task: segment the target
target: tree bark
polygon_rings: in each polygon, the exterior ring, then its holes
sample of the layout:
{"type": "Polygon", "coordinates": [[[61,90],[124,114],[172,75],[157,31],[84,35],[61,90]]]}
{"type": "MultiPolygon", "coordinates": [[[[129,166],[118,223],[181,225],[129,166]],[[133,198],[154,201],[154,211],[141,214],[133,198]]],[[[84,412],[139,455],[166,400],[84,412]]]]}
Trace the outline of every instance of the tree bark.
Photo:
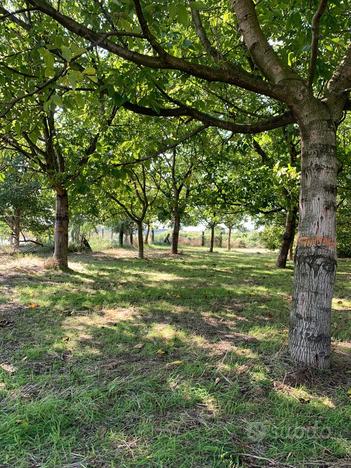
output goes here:
{"type": "Polygon", "coordinates": [[[150,226],[150,225],[149,221],[147,224],[147,229],[145,237],[145,244],[148,245],[149,243],[150,226]]]}
{"type": "Polygon", "coordinates": [[[53,256],[56,266],[61,269],[68,269],[68,229],[69,225],[68,202],[68,193],[66,189],[60,187],[56,189],[56,217],[55,221],[54,244],[54,252],[53,256]]]}
{"type": "Polygon", "coordinates": [[[154,244],[155,242],[155,232],[153,227],[151,230],[151,243],[154,244]]]}
{"type": "Polygon", "coordinates": [[[144,247],[143,228],[143,224],[142,222],[138,222],[137,224],[138,236],[138,255],[139,259],[144,259],[144,247]]]}
{"type": "Polygon", "coordinates": [[[119,246],[122,247],[123,247],[124,243],[124,225],[122,224],[119,230],[119,246]]]}
{"type": "Polygon", "coordinates": [[[180,231],[180,216],[179,212],[176,210],[174,211],[173,222],[172,242],[172,245],[171,250],[172,254],[178,254],[179,235],[180,231]]]}
{"type": "Polygon", "coordinates": [[[228,228],[228,232],[227,249],[229,251],[231,251],[231,240],[232,230],[232,226],[229,226],[228,228]]]}
{"type": "Polygon", "coordinates": [[[297,247],[294,284],[293,306],[291,314],[289,345],[291,355],[295,362],[304,367],[313,367],[323,369],[329,367],[331,347],[331,306],[336,268],[336,182],[337,173],[336,144],[336,126],[330,117],[322,120],[326,107],[323,107],[312,114],[307,112],[308,120],[300,124],[302,143],[302,159],[300,205],[299,232],[297,247]]]}
{"type": "Polygon", "coordinates": [[[205,245],[205,231],[202,231],[201,238],[201,246],[204,247],[205,245]]]}
{"type": "Polygon", "coordinates": [[[212,253],[213,253],[214,249],[215,233],[215,225],[211,225],[211,229],[210,227],[211,232],[210,243],[210,248],[209,252],[212,253]]]}
{"type": "Polygon", "coordinates": [[[277,268],[286,268],[287,259],[288,257],[289,251],[293,243],[295,234],[297,218],[297,208],[293,207],[288,210],[286,217],[285,230],[276,264],[277,268]]]}
{"type": "Polygon", "coordinates": [[[132,246],[134,241],[133,236],[133,228],[131,228],[129,234],[129,241],[131,246],[132,246]]]}

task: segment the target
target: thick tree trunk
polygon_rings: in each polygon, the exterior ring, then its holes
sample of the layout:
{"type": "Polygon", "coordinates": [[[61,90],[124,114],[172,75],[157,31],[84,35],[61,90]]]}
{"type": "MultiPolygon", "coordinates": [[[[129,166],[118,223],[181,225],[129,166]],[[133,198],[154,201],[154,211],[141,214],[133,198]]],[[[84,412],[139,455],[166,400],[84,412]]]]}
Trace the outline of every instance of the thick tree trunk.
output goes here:
{"type": "Polygon", "coordinates": [[[68,269],[68,229],[69,225],[68,202],[68,194],[66,189],[62,188],[56,188],[56,217],[55,221],[54,244],[54,252],[53,257],[55,261],[57,267],[61,269],[68,269]]]}
{"type": "Polygon", "coordinates": [[[145,244],[148,245],[149,243],[150,227],[150,223],[147,223],[147,229],[145,237],[145,244]]]}
{"type": "Polygon", "coordinates": [[[210,229],[211,231],[210,244],[210,248],[209,252],[212,253],[213,253],[214,249],[215,233],[215,225],[212,225],[210,229]]]}
{"type": "Polygon", "coordinates": [[[124,227],[122,224],[119,231],[119,246],[122,247],[123,247],[124,243],[124,227]]]}
{"type": "Polygon", "coordinates": [[[229,226],[228,231],[227,249],[229,251],[231,251],[231,242],[232,228],[233,227],[229,226]]]}
{"type": "Polygon", "coordinates": [[[294,208],[289,209],[286,216],[285,230],[282,241],[281,246],[277,260],[276,265],[279,268],[285,268],[286,266],[289,251],[293,243],[295,234],[297,217],[297,207],[292,207],[294,208]]]}
{"type": "Polygon", "coordinates": [[[172,241],[172,245],[171,250],[172,254],[178,254],[179,235],[180,231],[180,217],[179,212],[175,210],[173,218],[173,224],[172,241]]]}
{"type": "Polygon", "coordinates": [[[12,236],[13,244],[14,251],[19,251],[20,245],[20,234],[21,230],[20,227],[21,213],[20,209],[16,208],[13,218],[13,232],[12,236]]]}
{"type": "Polygon", "coordinates": [[[300,125],[302,137],[302,164],[300,202],[299,235],[297,246],[295,271],[293,305],[291,316],[289,343],[290,353],[295,362],[301,366],[313,367],[322,369],[328,367],[330,362],[331,334],[330,324],[331,320],[331,306],[336,268],[336,178],[337,174],[336,143],[336,129],[331,119],[325,116],[322,121],[320,116],[326,113],[324,105],[321,109],[317,108],[317,112],[306,113],[305,121],[300,125]]]}
{"type": "Polygon", "coordinates": [[[144,247],[143,228],[143,224],[142,222],[138,222],[137,224],[138,238],[138,255],[139,259],[144,259],[144,247]]]}
{"type": "Polygon", "coordinates": [[[204,247],[205,245],[205,231],[202,231],[201,238],[201,246],[204,247]]]}

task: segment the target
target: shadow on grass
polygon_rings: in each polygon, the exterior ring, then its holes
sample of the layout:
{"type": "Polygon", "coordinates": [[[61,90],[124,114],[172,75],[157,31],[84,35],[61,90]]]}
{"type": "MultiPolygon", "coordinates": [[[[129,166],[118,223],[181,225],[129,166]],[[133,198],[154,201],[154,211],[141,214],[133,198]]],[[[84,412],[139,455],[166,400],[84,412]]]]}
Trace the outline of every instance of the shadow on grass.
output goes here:
{"type": "Polygon", "coordinates": [[[2,358],[13,370],[4,371],[2,392],[4,409],[0,429],[0,454],[8,465],[32,462],[52,466],[68,464],[82,466],[203,466],[295,466],[302,461],[327,462],[346,460],[349,444],[348,375],[338,367],[328,374],[311,374],[304,385],[305,377],[291,371],[286,352],[286,335],[290,293],[291,272],[274,270],[272,256],[236,254],[211,256],[192,252],[179,258],[162,256],[145,261],[102,255],[72,257],[73,274],[45,272],[29,276],[20,273],[11,283],[15,295],[26,310],[13,316],[15,323],[2,334],[2,358]]]}

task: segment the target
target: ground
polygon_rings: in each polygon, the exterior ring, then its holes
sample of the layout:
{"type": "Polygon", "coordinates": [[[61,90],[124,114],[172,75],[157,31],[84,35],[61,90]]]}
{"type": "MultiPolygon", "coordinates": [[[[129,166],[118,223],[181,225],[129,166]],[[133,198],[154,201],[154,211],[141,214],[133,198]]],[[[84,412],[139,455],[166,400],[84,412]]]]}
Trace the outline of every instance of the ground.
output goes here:
{"type": "Polygon", "coordinates": [[[331,371],[322,373],[293,370],[287,354],[287,328],[291,296],[292,266],[284,271],[275,269],[273,254],[254,249],[210,254],[200,248],[186,251],[180,256],[171,256],[164,250],[148,250],[148,260],[136,260],[134,251],[110,250],[90,255],[72,255],[70,259],[71,272],[62,273],[45,268],[45,258],[36,255],[0,256],[0,467],[154,467],[351,466],[351,398],[351,320],[351,260],[340,260],[334,304],[333,325],[333,362],[331,371]]]}

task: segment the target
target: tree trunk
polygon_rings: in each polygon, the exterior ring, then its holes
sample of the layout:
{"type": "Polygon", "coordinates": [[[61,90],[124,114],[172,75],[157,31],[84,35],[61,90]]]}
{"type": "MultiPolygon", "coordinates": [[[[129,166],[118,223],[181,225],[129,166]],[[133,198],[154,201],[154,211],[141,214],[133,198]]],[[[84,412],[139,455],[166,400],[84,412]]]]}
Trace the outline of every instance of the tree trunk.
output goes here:
{"type": "Polygon", "coordinates": [[[300,201],[299,236],[297,246],[295,270],[293,304],[291,315],[289,342],[290,353],[295,362],[302,366],[313,367],[322,369],[329,367],[330,361],[331,339],[331,306],[336,269],[336,178],[337,174],[336,143],[336,131],[335,126],[330,117],[323,117],[326,113],[326,107],[322,106],[312,113],[306,113],[304,122],[300,123],[302,142],[302,159],[300,201]]]}
{"type": "Polygon", "coordinates": [[[138,236],[138,255],[139,259],[144,259],[144,247],[143,228],[143,224],[142,222],[138,222],[137,224],[138,236]]]}
{"type": "Polygon", "coordinates": [[[286,266],[289,251],[293,243],[294,239],[296,226],[297,216],[297,209],[298,208],[294,207],[289,209],[286,216],[285,231],[282,240],[280,251],[277,259],[276,266],[279,268],[285,268],[286,266]]]}
{"type": "Polygon", "coordinates": [[[133,230],[131,227],[129,234],[129,240],[131,247],[133,244],[133,230]]]}
{"type": "Polygon", "coordinates": [[[62,188],[56,188],[56,217],[55,221],[54,244],[54,252],[53,257],[55,261],[57,267],[61,269],[68,269],[68,228],[69,224],[68,205],[68,194],[66,189],[62,188]]]}
{"type": "Polygon", "coordinates": [[[221,230],[219,237],[219,247],[222,248],[223,242],[223,233],[221,230]]]}
{"type": "Polygon", "coordinates": [[[80,241],[80,226],[81,225],[77,224],[71,229],[71,238],[72,242],[76,243],[77,245],[80,241]]]}
{"type": "Polygon", "coordinates": [[[17,208],[15,211],[13,218],[13,235],[12,233],[13,245],[14,251],[19,251],[20,245],[20,232],[21,232],[20,228],[21,210],[17,208]]]}
{"type": "Polygon", "coordinates": [[[229,251],[231,251],[231,242],[232,228],[233,227],[229,226],[228,231],[227,249],[229,251]]]}
{"type": "Polygon", "coordinates": [[[122,247],[123,247],[124,243],[124,228],[123,224],[122,224],[119,230],[119,246],[122,247]]]}
{"type": "Polygon", "coordinates": [[[154,244],[155,242],[155,232],[153,227],[151,230],[151,243],[154,244]]]}
{"type": "Polygon", "coordinates": [[[205,231],[202,231],[201,238],[201,246],[204,247],[205,245],[205,231]]]}
{"type": "Polygon", "coordinates": [[[211,225],[211,231],[210,244],[210,248],[209,252],[212,253],[213,253],[214,249],[215,233],[215,225],[211,225]]]}
{"type": "Polygon", "coordinates": [[[180,231],[180,217],[179,212],[175,209],[173,220],[173,224],[172,241],[172,245],[171,250],[172,254],[178,254],[179,235],[180,231]]]}
{"type": "Polygon", "coordinates": [[[147,229],[145,237],[145,244],[148,245],[149,241],[150,227],[150,223],[147,223],[147,229]]]}

